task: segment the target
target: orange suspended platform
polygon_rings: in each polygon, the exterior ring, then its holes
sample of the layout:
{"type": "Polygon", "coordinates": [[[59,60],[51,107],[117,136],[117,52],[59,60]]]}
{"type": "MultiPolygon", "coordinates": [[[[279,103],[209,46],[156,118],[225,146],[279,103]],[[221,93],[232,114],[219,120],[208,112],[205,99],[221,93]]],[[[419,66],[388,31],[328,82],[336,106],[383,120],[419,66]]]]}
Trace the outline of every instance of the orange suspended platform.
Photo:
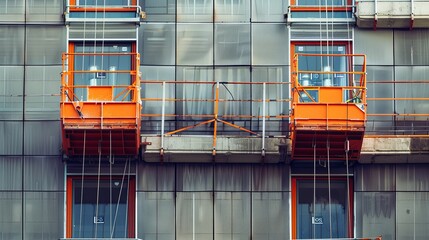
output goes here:
{"type": "Polygon", "coordinates": [[[139,53],[118,53],[120,54],[108,53],[100,54],[94,53],[90,54],[84,53],[64,53],[63,58],[62,85],[61,92],[60,113],[62,132],[62,145],[64,153],[69,156],[96,156],[105,155],[128,156],[137,156],[139,151],[140,144],[141,108],[140,92],[139,57],[139,53]],[[132,60],[131,69],[125,70],[118,70],[114,69],[104,70],[74,70],[73,61],[76,55],[83,56],[96,56],[129,55],[132,60]],[[124,85],[111,84],[97,85],[96,80],[90,81],[86,84],[81,81],[79,85],[75,85],[77,77],[88,76],[98,76],[105,79],[115,74],[115,77],[121,76],[126,79],[130,84],[124,85]]]}
{"type": "Polygon", "coordinates": [[[339,54],[294,54],[292,69],[292,96],[290,126],[292,145],[292,160],[359,160],[365,129],[367,104],[366,103],[366,64],[365,55],[339,54]],[[307,57],[313,59],[317,57],[326,59],[330,58],[332,63],[339,63],[334,58],[341,58],[343,71],[336,71],[326,67],[324,71],[309,69],[308,64],[302,67],[297,60],[307,63],[309,61],[301,61],[307,57]],[[352,67],[352,62],[358,62],[358,67],[352,67]]]}

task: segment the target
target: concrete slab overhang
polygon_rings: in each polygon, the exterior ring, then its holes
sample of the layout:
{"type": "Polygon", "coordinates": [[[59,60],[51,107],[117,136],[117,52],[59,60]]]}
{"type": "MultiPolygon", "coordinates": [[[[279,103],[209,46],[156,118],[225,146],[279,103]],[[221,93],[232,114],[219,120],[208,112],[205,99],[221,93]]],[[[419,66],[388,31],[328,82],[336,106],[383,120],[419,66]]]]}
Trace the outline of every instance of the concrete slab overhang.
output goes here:
{"type": "MultiPolygon", "coordinates": [[[[258,137],[228,136],[217,136],[216,155],[213,155],[213,136],[196,136],[190,135],[172,136],[161,138],[160,136],[148,135],[142,135],[142,141],[143,145],[142,150],[142,156],[144,161],[151,162],[220,162],[243,163],[254,163],[263,162],[272,163],[283,162],[288,163],[291,161],[290,156],[290,140],[285,136],[266,137],[263,149],[262,138],[258,137]]],[[[427,136],[366,136],[364,139],[360,158],[357,162],[364,163],[429,163],[429,135],[427,136]]]]}

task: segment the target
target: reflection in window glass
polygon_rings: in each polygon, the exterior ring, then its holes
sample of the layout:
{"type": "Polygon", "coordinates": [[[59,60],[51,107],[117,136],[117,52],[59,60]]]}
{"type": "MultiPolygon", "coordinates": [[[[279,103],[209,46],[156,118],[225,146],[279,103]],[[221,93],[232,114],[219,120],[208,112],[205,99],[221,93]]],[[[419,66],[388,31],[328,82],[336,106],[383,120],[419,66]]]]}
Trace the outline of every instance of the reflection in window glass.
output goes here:
{"type": "Polygon", "coordinates": [[[73,198],[72,207],[73,213],[72,217],[73,227],[72,234],[74,238],[85,238],[98,237],[102,238],[113,237],[127,237],[128,201],[128,179],[96,180],[85,179],[83,185],[81,180],[73,180],[73,198]]]}
{"type": "MultiPolygon", "coordinates": [[[[124,54],[123,53],[131,53],[131,48],[130,44],[122,43],[124,44],[107,44],[94,46],[93,44],[81,45],[76,45],[75,50],[76,53],[118,53],[118,55],[76,55],[74,57],[74,71],[94,71],[98,70],[111,71],[131,71],[131,62],[134,58],[130,55],[124,54]]],[[[121,100],[130,101],[130,94],[124,95],[124,91],[131,82],[131,76],[129,72],[122,73],[112,72],[108,73],[98,72],[93,73],[74,73],[74,86],[81,86],[81,87],[76,88],[74,93],[78,99],[86,101],[88,99],[87,92],[87,88],[82,86],[119,86],[114,89],[113,97],[114,95],[114,100],[121,100]]]]}

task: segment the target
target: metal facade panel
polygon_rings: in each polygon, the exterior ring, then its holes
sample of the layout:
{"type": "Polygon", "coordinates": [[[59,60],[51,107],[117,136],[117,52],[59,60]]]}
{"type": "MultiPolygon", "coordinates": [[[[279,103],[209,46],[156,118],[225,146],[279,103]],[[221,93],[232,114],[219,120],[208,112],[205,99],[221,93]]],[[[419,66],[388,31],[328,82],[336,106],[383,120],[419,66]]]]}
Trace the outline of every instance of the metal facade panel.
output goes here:
{"type": "Polygon", "coordinates": [[[22,109],[23,111],[23,95],[24,73],[24,67],[20,66],[0,66],[0,86],[2,86],[0,89],[0,120],[22,120],[23,116],[22,109]]]}
{"type": "MultiPolygon", "coordinates": [[[[429,78],[429,66],[396,66],[395,71],[396,81],[400,80],[403,82],[395,84],[395,89],[396,97],[405,99],[401,100],[396,100],[396,111],[399,113],[419,113],[424,114],[429,112],[429,105],[428,101],[424,100],[413,99],[405,100],[408,98],[426,98],[429,91],[429,87],[427,83],[422,82],[420,83],[415,81],[423,81],[429,78]]],[[[426,120],[426,117],[415,118],[421,120],[426,120]]]]}
{"type": "Polygon", "coordinates": [[[429,164],[409,164],[407,165],[397,165],[396,170],[396,183],[398,191],[429,191],[429,175],[427,174],[429,170],[429,164]]]}
{"type": "Polygon", "coordinates": [[[387,164],[381,165],[383,164],[372,164],[370,165],[360,165],[356,166],[355,171],[355,191],[396,191],[395,165],[387,164]]]}
{"type": "Polygon", "coordinates": [[[396,199],[395,192],[355,192],[355,213],[357,213],[355,220],[355,225],[356,233],[355,237],[360,238],[365,238],[369,236],[383,236],[383,239],[396,239],[396,199]]]}
{"type": "Polygon", "coordinates": [[[146,64],[151,65],[175,65],[175,54],[176,50],[175,45],[176,35],[175,24],[163,23],[151,23],[149,24],[142,24],[139,30],[139,51],[141,55],[141,64],[144,65],[146,64]]]}
{"type": "Polygon", "coordinates": [[[0,157],[0,191],[18,191],[22,190],[22,157],[17,157],[4,156],[0,157]]]}
{"type": "Polygon", "coordinates": [[[287,26],[284,23],[280,24],[267,23],[265,24],[252,24],[252,52],[252,65],[288,65],[290,57],[289,56],[289,35],[287,26]]]}
{"type": "Polygon", "coordinates": [[[288,10],[288,1],[284,0],[252,0],[252,22],[275,22],[284,23],[284,15],[288,10]]]}
{"type": "Polygon", "coordinates": [[[291,239],[290,226],[291,222],[290,221],[290,193],[286,192],[263,192],[259,193],[252,193],[252,240],[266,240],[287,239],[291,239]]]}
{"type": "Polygon", "coordinates": [[[47,240],[63,236],[64,224],[64,192],[26,192],[24,195],[25,206],[24,204],[24,222],[25,226],[24,231],[24,239],[36,239],[47,240]]]}
{"type": "Polygon", "coordinates": [[[393,30],[376,30],[378,31],[369,30],[355,29],[354,50],[355,53],[366,54],[367,58],[367,65],[393,65],[393,50],[394,52],[393,43],[393,30]]]}
{"type": "Polygon", "coordinates": [[[176,65],[213,65],[213,24],[198,23],[196,24],[177,24],[176,44],[177,48],[176,57],[177,60],[176,65]]]}
{"type": "Polygon", "coordinates": [[[28,155],[61,155],[61,146],[60,125],[60,121],[25,121],[24,146],[24,153],[28,155]]]}
{"type": "Polygon", "coordinates": [[[21,121],[0,121],[0,155],[21,155],[22,153],[22,147],[23,129],[23,125],[21,121]]]}
{"type": "Polygon", "coordinates": [[[23,196],[22,192],[0,192],[0,210],[2,217],[0,220],[0,231],[2,238],[13,240],[18,240],[22,239],[23,231],[22,224],[23,220],[23,216],[22,205],[23,201],[22,196],[23,196]]]}
{"type": "MultiPolygon", "coordinates": [[[[14,22],[18,21],[23,22],[25,21],[25,6],[25,0],[2,0],[4,1],[0,1],[0,22],[14,22]]],[[[2,35],[1,33],[0,36],[2,35]]]]}
{"type": "Polygon", "coordinates": [[[429,234],[429,230],[427,227],[429,224],[429,220],[427,219],[427,215],[429,212],[429,192],[396,192],[396,211],[398,212],[396,222],[396,233],[397,239],[425,239],[429,234]]]}
{"type": "Polygon", "coordinates": [[[424,54],[429,52],[429,42],[426,40],[429,39],[429,29],[414,29],[413,31],[403,30],[395,30],[394,35],[395,65],[429,65],[429,54],[424,54]]]}
{"type": "Polygon", "coordinates": [[[26,21],[33,22],[43,22],[44,24],[48,24],[51,22],[63,22],[63,16],[62,16],[64,9],[64,0],[52,0],[48,1],[44,0],[29,0],[26,4],[26,21]]]}
{"type": "Polygon", "coordinates": [[[39,120],[54,120],[58,119],[60,105],[59,104],[60,97],[58,95],[60,87],[60,82],[58,79],[58,73],[61,72],[61,66],[28,66],[26,69],[26,82],[25,87],[26,91],[25,106],[25,113],[26,119],[39,120]]]}
{"type": "Polygon", "coordinates": [[[176,0],[139,0],[142,10],[146,12],[146,18],[142,20],[149,22],[158,21],[163,21],[174,22],[176,18],[176,0]]]}
{"type": "Polygon", "coordinates": [[[64,173],[65,165],[63,161],[58,156],[54,157],[42,156],[29,156],[24,158],[24,190],[37,191],[64,191],[64,173]]]}
{"type": "Polygon", "coordinates": [[[137,203],[137,236],[141,239],[175,240],[175,196],[174,192],[138,192],[136,197],[140,200],[137,203]]]}
{"type": "Polygon", "coordinates": [[[251,5],[250,1],[234,0],[227,1],[221,0],[215,0],[215,8],[214,10],[215,14],[214,18],[216,22],[250,22],[250,5],[251,5]]]}
{"type": "Polygon", "coordinates": [[[177,10],[177,14],[176,18],[177,22],[200,22],[198,23],[207,22],[213,22],[213,0],[196,0],[192,1],[186,0],[177,0],[176,2],[177,10]]]}
{"type": "Polygon", "coordinates": [[[26,65],[50,65],[54,64],[61,65],[61,54],[66,51],[66,28],[63,26],[49,26],[44,25],[40,26],[26,26],[26,65]]]}
{"type": "Polygon", "coordinates": [[[250,65],[250,24],[223,24],[215,24],[215,40],[214,45],[215,53],[215,65],[250,65]]]}
{"type": "Polygon", "coordinates": [[[24,26],[2,25],[4,26],[0,26],[0,65],[20,65],[24,64],[24,26]]]}

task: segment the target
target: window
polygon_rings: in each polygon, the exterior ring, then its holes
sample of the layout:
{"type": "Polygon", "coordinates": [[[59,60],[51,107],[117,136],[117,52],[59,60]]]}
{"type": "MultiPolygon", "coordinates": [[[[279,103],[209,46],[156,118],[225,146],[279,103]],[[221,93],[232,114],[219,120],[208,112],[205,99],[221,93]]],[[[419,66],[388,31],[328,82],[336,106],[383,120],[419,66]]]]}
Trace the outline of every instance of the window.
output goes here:
{"type": "Polygon", "coordinates": [[[67,238],[121,238],[134,237],[135,211],[135,182],[134,177],[124,176],[126,177],[103,177],[99,178],[89,176],[84,178],[80,177],[69,177],[67,181],[67,238]]]}
{"type": "MultiPolygon", "coordinates": [[[[298,71],[305,71],[305,73],[298,73],[298,81],[301,86],[308,87],[305,93],[301,93],[300,98],[300,102],[318,102],[319,96],[319,91],[316,87],[344,87],[354,85],[350,82],[354,79],[345,73],[351,71],[351,63],[350,58],[345,55],[350,53],[350,42],[329,42],[330,45],[326,46],[326,42],[315,43],[317,42],[298,42],[292,43],[291,50],[292,58],[291,62],[294,62],[293,58],[295,54],[315,54],[315,56],[309,55],[298,55],[298,71]],[[336,56],[331,54],[339,54],[336,56]]],[[[344,96],[346,102],[349,93],[345,92],[344,96]]]]}
{"type": "Polygon", "coordinates": [[[312,178],[296,177],[292,179],[292,229],[293,239],[345,238],[349,238],[353,236],[353,193],[351,180],[348,187],[346,178],[333,177],[329,180],[326,178],[312,178]]]}
{"type": "Polygon", "coordinates": [[[112,97],[105,100],[114,101],[129,101],[132,94],[126,94],[127,87],[132,84],[133,77],[131,73],[135,65],[134,45],[130,43],[106,43],[102,44],[94,43],[77,43],[71,45],[70,50],[73,54],[68,57],[72,59],[69,69],[73,71],[72,80],[74,87],[73,96],[81,101],[88,101],[91,97],[89,91],[95,90],[97,86],[113,86],[113,90],[112,97]]]}

